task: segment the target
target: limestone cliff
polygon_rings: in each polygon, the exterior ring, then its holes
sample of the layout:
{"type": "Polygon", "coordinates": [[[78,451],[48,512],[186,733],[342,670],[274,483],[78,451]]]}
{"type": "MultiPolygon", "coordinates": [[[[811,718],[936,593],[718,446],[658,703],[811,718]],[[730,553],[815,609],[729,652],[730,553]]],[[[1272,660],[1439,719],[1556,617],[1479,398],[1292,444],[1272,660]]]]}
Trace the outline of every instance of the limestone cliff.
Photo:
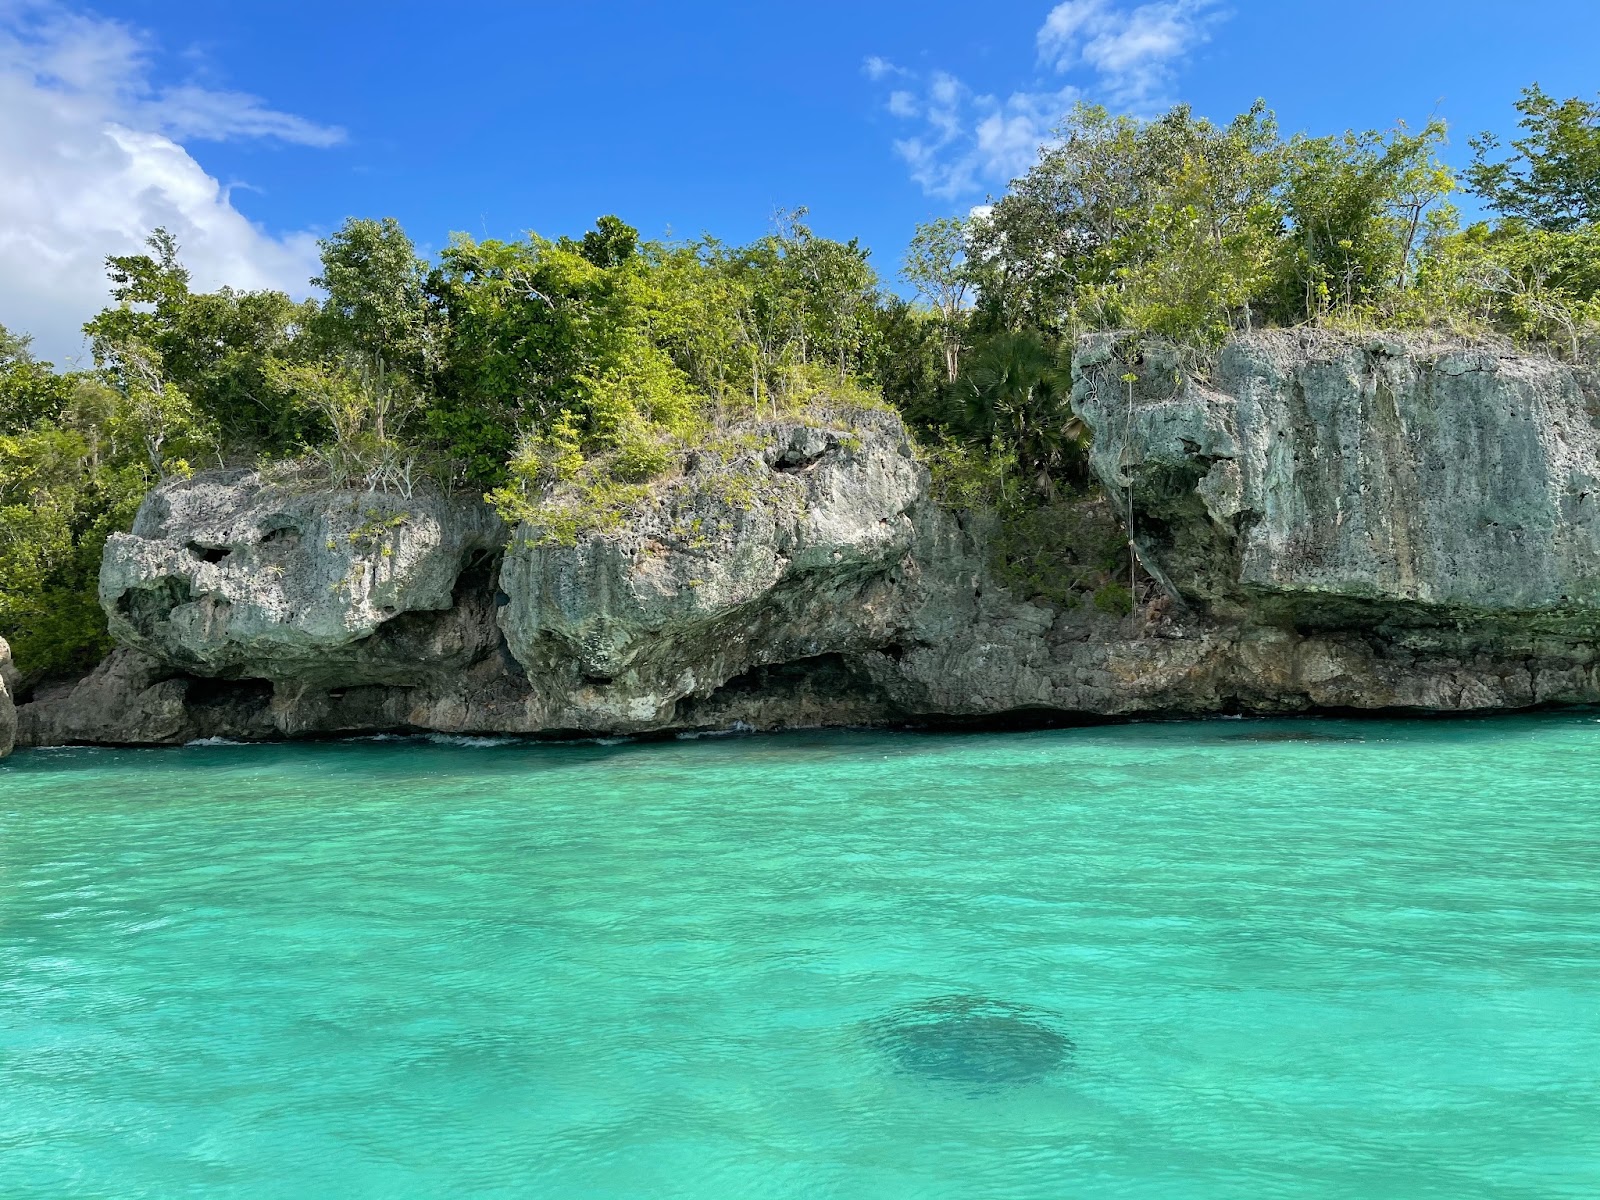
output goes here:
{"type": "Polygon", "coordinates": [[[1461,711],[1600,701],[1597,391],[1580,373],[1552,361],[1457,345],[1280,332],[1250,336],[1227,348],[1208,379],[1191,377],[1171,350],[1112,334],[1085,339],[1075,362],[1074,406],[1094,432],[1093,467],[1118,515],[1132,508],[1141,597],[1133,617],[1022,600],[995,580],[985,518],[941,509],[899,420],[885,412],[838,409],[746,428],[743,455],[697,454],[626,518],[567,535],[537,526],[508,531],[476,500],[324,493],[244,472],[206,474],[161,486],[105,554],[100,595],[121,649],[77,686],[43,690],[19,710],[21,741],[171,742],[206,736],[265,737],[395,730],[561,734],[1332,708],[1461,711]]]}
{"type": "Polygon", "coordinates": [[[1142,513],[1156,539],[1171,528],[1162,556],[1180,589],[1208,602],[1291,613],[1303,621],[1385,615],[1407,619],[1536,618],[1541,627],[1588,631],[1600,609],[1600,440],[1578,375],[1553,361],[1496,354],[1481,348],[1416,345],[1380,339],[1363,344],[1324,336],[1277,334],[1249,338],[1224,349],[1214,383],[1184,379],[1171,351],[1157,347],[1130,364],[1114,336],[1086,339],[1075,360],[1075,404],[1093,431],[1095,472],[1115,492],[1132,485],[1137,520],[1142,513]]]}

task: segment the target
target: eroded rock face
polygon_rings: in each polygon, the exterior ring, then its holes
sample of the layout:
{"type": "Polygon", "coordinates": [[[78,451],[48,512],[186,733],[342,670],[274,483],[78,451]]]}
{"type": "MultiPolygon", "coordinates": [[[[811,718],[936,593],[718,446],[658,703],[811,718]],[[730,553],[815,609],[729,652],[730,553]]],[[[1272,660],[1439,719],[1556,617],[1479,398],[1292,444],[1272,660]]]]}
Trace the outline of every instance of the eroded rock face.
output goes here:
{"type": "Polygon", "coordinates": [[[889,414],[866,412],[832,424],[778,423],[760,428],[761,450],[729,465],[708,456],[660,491],[656,501],[621,529],[588,534],[569,546],[547,542],[538,528],[517,530],[502,572],[503,605],[498,615],[510,652],[528,673],[552,723],[562,727],[632,730],[670,725],[679,700],[709,695],[729,680],[769,664],[864,652],[889,642],[908,618],[900,572],[915,537],[912,511],[926,499],[926,477],[898,420],[889,414]]]}
{"type": "Polygon", "coordinates": [[[74,743],[105,743],[147,745],[178,744],[206,738],[257,740],[280,736],[268,710],[273,687],[263,680],[225,681],[190,676],[166,662],[136,650],[121,648],[115,650],[81,681],[46,686],[19,710],[19,742],[24,745],[50,745],[74,743]]]}
{"type": "Polygon", "coordinates": [[[471,563],[499,555],[506,531],[480,500],[305,490],[269,483],[258,472],[210,472],[158,486],[141,506],[130,534],[111,537],[102,562],[99,595],[116,642],[198,675],[254,676],[273,680],[410,683],[418,673],[463,666],[481,653],[476,629],[456,620],[455,584],[471,563]]]}
{"type": "Polygon", "coordinates": [[[1252,336],[1227,349],[1210,382],[1185,379],[1173,352],[1112,336],[1088,339],[1077,356],[1075,405],[1095,432],[1093,465],[1118,513],[1132,499],[1142,597],[1134,617],[1025,601],[998,583],[988,563],[993,527],[930,501],[927,476],[893,414],[843,411],[750,427],[743,459],[694,458],[624,524],[564,540],[536,527],[507,532],[477,500],[409,501],[275,489],[251,473],[203,476],[159,488],[105,557],[101,594],[121,648],[84,682],[41,689],[20,711],[19,741],[156,742],[404,731],[605,735],[683,730],[1329,709],[1472,711],[1600,701],[1600,534],[1594,520],[1600,441],[1591,413],[1600,395],[1581,375],[1554,362],[1456,346],[1294,334],[1252,336]]]}
{"type": "Polygon", "coordinates": [[[1454,620],[1536,615],[1546,627],[1590,631],[1600,610],[1600,441],[1579,374],[1553,361],[1468,347],[1280,332],[1245,338],[1224,350],[1213,385],[1183,379],[1171,354],[1156,347],[1132,363],[1128,340],[1108,335],[1087,340],[1076,360],[1075,404],[1094,433],[1093,467],[1112,491],[1132,485],[1136,510],[1152,520],[1149,540],[1178,587],[1200,599],[1288,611],[1316,622],[1397,616],[1400,609],[1454,620]],[[1138,373],[1130,404],[1126,373],[1138,373]]]}

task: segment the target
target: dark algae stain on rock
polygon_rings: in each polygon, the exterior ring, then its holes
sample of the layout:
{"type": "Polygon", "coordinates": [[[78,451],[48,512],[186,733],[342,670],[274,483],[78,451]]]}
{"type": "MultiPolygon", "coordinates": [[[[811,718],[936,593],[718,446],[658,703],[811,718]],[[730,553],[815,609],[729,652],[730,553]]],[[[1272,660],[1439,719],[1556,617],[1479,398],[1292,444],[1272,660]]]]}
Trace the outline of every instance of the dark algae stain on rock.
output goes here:
{"type": "Polygon", "coordinates": [[[981,1094],[1042,1082],[1070,1066],[1076,1046],[1059,1028],[1058,1015],[1039,1009],[973,995],[951,995],[909,1004],[869,1023],[869,1040],[896,1071],[981,1094]]]}

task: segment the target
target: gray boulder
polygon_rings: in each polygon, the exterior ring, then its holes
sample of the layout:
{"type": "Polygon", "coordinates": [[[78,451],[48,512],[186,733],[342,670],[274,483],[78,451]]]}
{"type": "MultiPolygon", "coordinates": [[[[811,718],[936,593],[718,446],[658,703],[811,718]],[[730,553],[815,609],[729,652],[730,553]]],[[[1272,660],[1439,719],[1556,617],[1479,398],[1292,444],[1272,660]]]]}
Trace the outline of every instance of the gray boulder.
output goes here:
{"type": "Polygon", "coordinates": [[[218,471],[169,482],[155,489],[140,507],[131,534],[112,535],[102,560],[99,595],[115,640],[193,674],[352,682],[412,682],[418,671],[451,669],[476,656],[476,632],[451,619],[417,621],[418,614],[452,614],[456,583],[473,562],[496,558],[505,539],[505,528],[481,500],[305,489],[268,481],[259,472],[218,471]]]}

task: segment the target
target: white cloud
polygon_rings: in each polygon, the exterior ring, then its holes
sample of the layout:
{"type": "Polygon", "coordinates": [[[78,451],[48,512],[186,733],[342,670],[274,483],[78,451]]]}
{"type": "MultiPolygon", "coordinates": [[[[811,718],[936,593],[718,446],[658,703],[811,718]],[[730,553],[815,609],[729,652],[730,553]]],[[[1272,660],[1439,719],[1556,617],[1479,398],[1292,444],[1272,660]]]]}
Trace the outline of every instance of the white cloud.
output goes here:
{"type": "Polygon", "coordinates": [[[1210,27],[1218,17],[1215,0],[1158,0],[1128,10],[1107,0],[1065,0],[1051,10],[1037,35],[1039,55],[1059,73],[1083,66],[1097,73],[1099,85],[1115,103],[1136,105],[1150,100],[1170,83],[1174,69],[1191,50],[1208,40],[1210,27]]]}
{"type": "Polygon", "coordinates": [[[54,4],[0,0],[0,219],[0,325],[35,336],[35,353],[60,363],[86,357],[79,325],[108,301],[103,262],[106,255],[135,252],[153,227],[166,226],[177,236],[197,287],[275,288],[303,295],[316,268],[315,239],[309,232],[272,236],[235,209],[222,185],[202,168],[177,139],[273,138],[313,147],[335,144],[343,132],[270,109],[254,96],[189,87],[159,89],[150,84],[149,42],[123,23],[68,11],[54,4]]]}
{"type": "Polygon", "coordinates": [[[891,93],[887,105],[888,111],[893,115],[904,118],[915,117],[920,111],[920,106],[913,92],[898,90],[891,93]]]}
{"type": "Polygon", "coordinates": [[[977,93],[951,73],[935,70],[924,78],[877,56],[867,58],[864,73],[875,82],[896,76],[896,85],[884,104],[889,114],[902,121],[920,121],[921,127],[893,141],[895,153],[907,164],[913,180],[928,194],[951,200],[1005,184],[1031,167],[1061,118],[1081,99],[1102,99],[1127,110],[1143,111],[1161,102],[1178,66],[1192,49],[1207,40],[1219,0],[1156,0],[1133,7],[1116,0],[1063,0],[1050,10],[1036,36],[1040,62],[1057,73],[1076,71],[1091,77],[1084,85],[1053,86],[1037,79],[1005,96],[977,93]]]}
{"type": "Polygon", "coordinates": [[[891,76],[905,76],[911,73],[884,58],[875,55],[866,57],[863,61],[862,71],[871,80],[878,81],[891,76]]]}
{"type": "Polygon", "coordinates": [[[339,144],[345,137],[344,131],[336,127],[322,126],[298,116],[266,108],[259,98],[244,93],[215,91],[189,86],[164,90],[160,96],[144,105],[142,110],[147,119],[174,138],[220,141],[237,137],[272,138],[286,142],[322,148],[339,144]]]}
{"type": "Polygon", "coordinates": [[[895,153],[910,167],[912,179],[931,195],[952,199],[1004,183],[1027,170],[1056,123],[1080,96],[1074,87],[1048,92],[1015,92],[1005,98],[976,93],[949,73],[933,72],[921,97],[902,89],[891,94],[887,106],[889,113],[903,119],[920,119],[923,126],[916,134],[894,140],[895,153]]]}

